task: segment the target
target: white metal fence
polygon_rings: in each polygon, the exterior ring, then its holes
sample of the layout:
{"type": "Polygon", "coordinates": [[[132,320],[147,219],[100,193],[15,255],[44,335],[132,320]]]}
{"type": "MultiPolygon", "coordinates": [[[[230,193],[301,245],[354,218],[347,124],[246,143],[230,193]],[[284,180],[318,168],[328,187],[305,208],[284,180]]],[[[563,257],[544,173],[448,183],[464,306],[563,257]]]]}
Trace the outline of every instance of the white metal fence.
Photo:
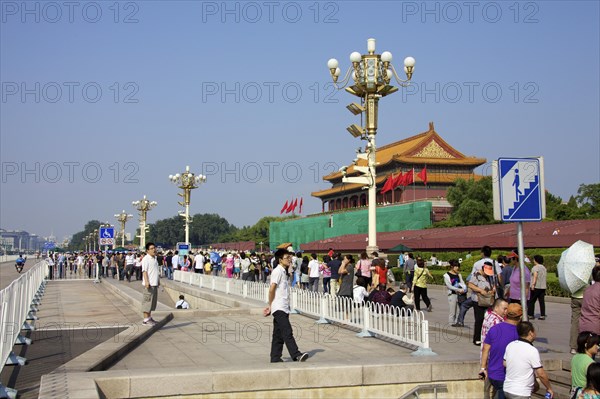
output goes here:
{"type": "MultiPolygon", "coordinates": [[[[291,310],[313,317],[318,318],[318,323],[329,323],[333,322],[360,330],[359,337],[377,336],[389,338],[418,348],[417,354],[432,354],[429,344],[428,322],[421,311],[413,311],[408,309],[374,303],[368,303],[363,305],[357,304],[350,298],[337,297],[326,294],[299,289],[290,288],[290,299],[291,310]]],[[[189,272],[174,271],[174,280],[194,286],[245,298],[249,298],[264,302],[268,302],[269,285],[264,283],[245,281],[189,272]]]]}
{"type": "MultiPolygon", "coordinates": [[[[36,319],[34,313],[44,290],[44,283],[48,270],[47,263],[41,260],[0,292],[1,319],[0,330],[0,373],[5,365],[25,364],[25,359],[17,356],[12,351],[14,344],[30,344],[30,340],[20,335],[21,330],[25,329],[34,330],[33,324],[26,321],[36,319]]],[[[0,397],[7,397],[12,398],[16,396],[15,390],[4,387],[0,383],[0,397]]]]}
{"type": "Polygon", "coordinates": [[[18,255],[0,255],[0,262],[7,262],[16,260],[18,257],[18,255]]]}

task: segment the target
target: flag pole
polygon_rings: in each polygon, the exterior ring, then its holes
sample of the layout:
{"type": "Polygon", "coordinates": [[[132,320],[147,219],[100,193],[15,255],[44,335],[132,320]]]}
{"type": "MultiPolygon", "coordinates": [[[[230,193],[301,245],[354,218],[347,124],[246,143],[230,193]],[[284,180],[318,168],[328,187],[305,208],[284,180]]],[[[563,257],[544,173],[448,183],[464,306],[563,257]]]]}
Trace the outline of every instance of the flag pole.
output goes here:
{"type": "Polygon", "coordinates": [[[416,200],[415,188],[414,173],[414,164],[411,170],[412,176],[413,183],[412,181],[413,189],[413,202],[417,201],[416,200]]]}

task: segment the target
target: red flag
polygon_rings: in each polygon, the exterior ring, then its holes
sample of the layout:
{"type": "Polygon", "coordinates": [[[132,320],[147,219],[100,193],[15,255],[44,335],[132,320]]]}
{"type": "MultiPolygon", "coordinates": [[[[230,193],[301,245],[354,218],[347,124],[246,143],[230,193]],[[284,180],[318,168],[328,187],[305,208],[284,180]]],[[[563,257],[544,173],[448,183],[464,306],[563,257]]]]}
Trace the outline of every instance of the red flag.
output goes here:
{"type": "Polygon", "coordinates": [[[399,174],[396,178],[395,177],[392,187],[392,189],[394,189],[401,185],[402,185],[404,177],[404,176],[401,170],[399,174]]]}
{"type": "Polygon", "coordinates": [[[405,176],[404,182],[403,182],[405,186],[412,184],[414,181],[414,167],[413,169],[409,170],[405,176]]]}
{"type": "Polygon", "coordinates": [[[295,210],[298,205],[298,200],[297,197],[293,203],[292,208],[292,212],[295,212],[295,210]]]}
{"type": "Polygon", "coordinates": [[[303,200],[302,196],[300,201],[299,208],[299,213],[302,213],[303,200]]]}
{"type": "Polygon", "coordinates": [[[392,189],[392,185],[394,181],[393,175],[390,175],[386,180],[384,185],[382,189],[381,190],[381,194],[384,194],[392,189]]]}
{"type": "Polygon", "coordinates": [[[427,185],[427,175],[426,164],[425,167],[422,169],[423,170],[416,175],[423,181],[424,185],[427,185]]]}
{"type": "Polygon", "coordinates": [[[291,200],[289,203],[289,205],[285,212],[287,214],[291,212],[292,212],[293,208],[293,202],[295,201],[291,200]]]}
{"type": "Polygon", "coordinates": [[[288,206],[288,202],[286,199],[286,202],[280,211],[280,214],[282,214],[287,210],[288,206]]]}

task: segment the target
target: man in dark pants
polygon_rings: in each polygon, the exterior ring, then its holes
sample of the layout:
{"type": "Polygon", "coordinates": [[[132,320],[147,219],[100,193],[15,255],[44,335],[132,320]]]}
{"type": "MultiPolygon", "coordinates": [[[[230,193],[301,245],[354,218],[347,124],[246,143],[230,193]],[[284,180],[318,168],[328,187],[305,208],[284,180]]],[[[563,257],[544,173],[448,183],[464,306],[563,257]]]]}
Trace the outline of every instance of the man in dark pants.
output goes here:
{"type": "Polygon", "coordinates": [[[263,311],[264,316],[273,315],[273,331],[270,357],[271,363],[282,362],[283,345],[285,344],[293,360],[303,362],[309,357],[308,353],[304,353],[300,352],[293,336],[293,332],[289,319],[290,306],[289,299],[289,284],[287,272],[294,254],[283,249],[279,249],[275,254],[277,266],[272,272],[269,290],[269,305],[263,311]]]}

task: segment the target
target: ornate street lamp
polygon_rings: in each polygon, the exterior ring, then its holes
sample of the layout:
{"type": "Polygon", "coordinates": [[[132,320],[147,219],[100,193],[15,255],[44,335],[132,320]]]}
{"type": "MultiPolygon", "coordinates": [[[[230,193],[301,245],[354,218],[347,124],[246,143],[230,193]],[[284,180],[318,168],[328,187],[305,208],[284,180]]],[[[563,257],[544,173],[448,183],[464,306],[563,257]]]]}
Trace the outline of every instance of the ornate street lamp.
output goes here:
{"type": "Polygon", "coordinates": [[[145,249],[146,239],[145,241],[146,230],[147,212],[153,208],[157,205],[157,201],[149,201],[146,197],[146,195],[144,195],[142,200],[134,201],[133,200],[132,205],[139,211],[140,225],[140,235],[138,236],[140,239],[140,247],[143,251],[145,249]]]}
{"type": "Polygon", "coordinates": [[[366,117],[365,126],[352,125],[346,129],[354,136],[367,141],[365,153],[358,152],[355,161],[354,169],[363,175],[361,176],[346,177],[346,167],[342,167],[340,171],[343,177],[341,182],[363,184],[368,190],[368,240],[367,253],[378,251],[376,233],[376,149],[375,138],[377,131],[378,103],[380,98],[396,92],[399,88],[389,85],[393,76],[401,87],[407,87],[414,71],[415,59],[411,57],[404,58],[404,70],[408,79],[404,80],[399,78],[392,63],[392,54],[386,51],[381,54],[375,54],[375,39],[368,39],[367,43],[368,53],[362,55],[358,52],[353,52],[350,56],[351,65],[340,84],[338,80],[341,73],[337,59],[330,59],[327,64],[335,86],[339,90],[343,88],[351,94],[361,98],[361,104],[353,103],[346,107],[355,115],[365,113],[366,117]],[[367,166],[360,166],[356,165],[359,159],[367,160],[367,166]],[[351,76],[354,83],[347,87],[351,76]]]}
{"type": "Polygon", "coordinates": [[[121,226],[121,246],[124,247],[125,243],[125,226],[127,221],[131,219],[134,216],[130,214],[127,214],[124,209],[120,214],[115,214],[114,216],[120,224],[121,226]]]}
{"type": "Polygon", "coordinates": [[[178,195],[184,198],[184,202],[179,202],[177,203],[185,208],[185,212],[179,210],[179,215],[185,219],[185,242],[189,244],[189,222],[190,224],[189,208],[191,197],[191,190],[198,188],[199,185],[206,182],[206,176],[201,174],[197,175],[189,171],[189,166],[186,166],[186,171],[181,174],[169,175],[169,180],[183,190],[183,194],[178,192],[178,195]]]}
{"type": "Polygon", "coordinates": [[[97,229],[95,229],[92,233],[93,251],[95,252],[97,251],[96,246],[97,242],[98,244],[99,230],[97,229]]]}

